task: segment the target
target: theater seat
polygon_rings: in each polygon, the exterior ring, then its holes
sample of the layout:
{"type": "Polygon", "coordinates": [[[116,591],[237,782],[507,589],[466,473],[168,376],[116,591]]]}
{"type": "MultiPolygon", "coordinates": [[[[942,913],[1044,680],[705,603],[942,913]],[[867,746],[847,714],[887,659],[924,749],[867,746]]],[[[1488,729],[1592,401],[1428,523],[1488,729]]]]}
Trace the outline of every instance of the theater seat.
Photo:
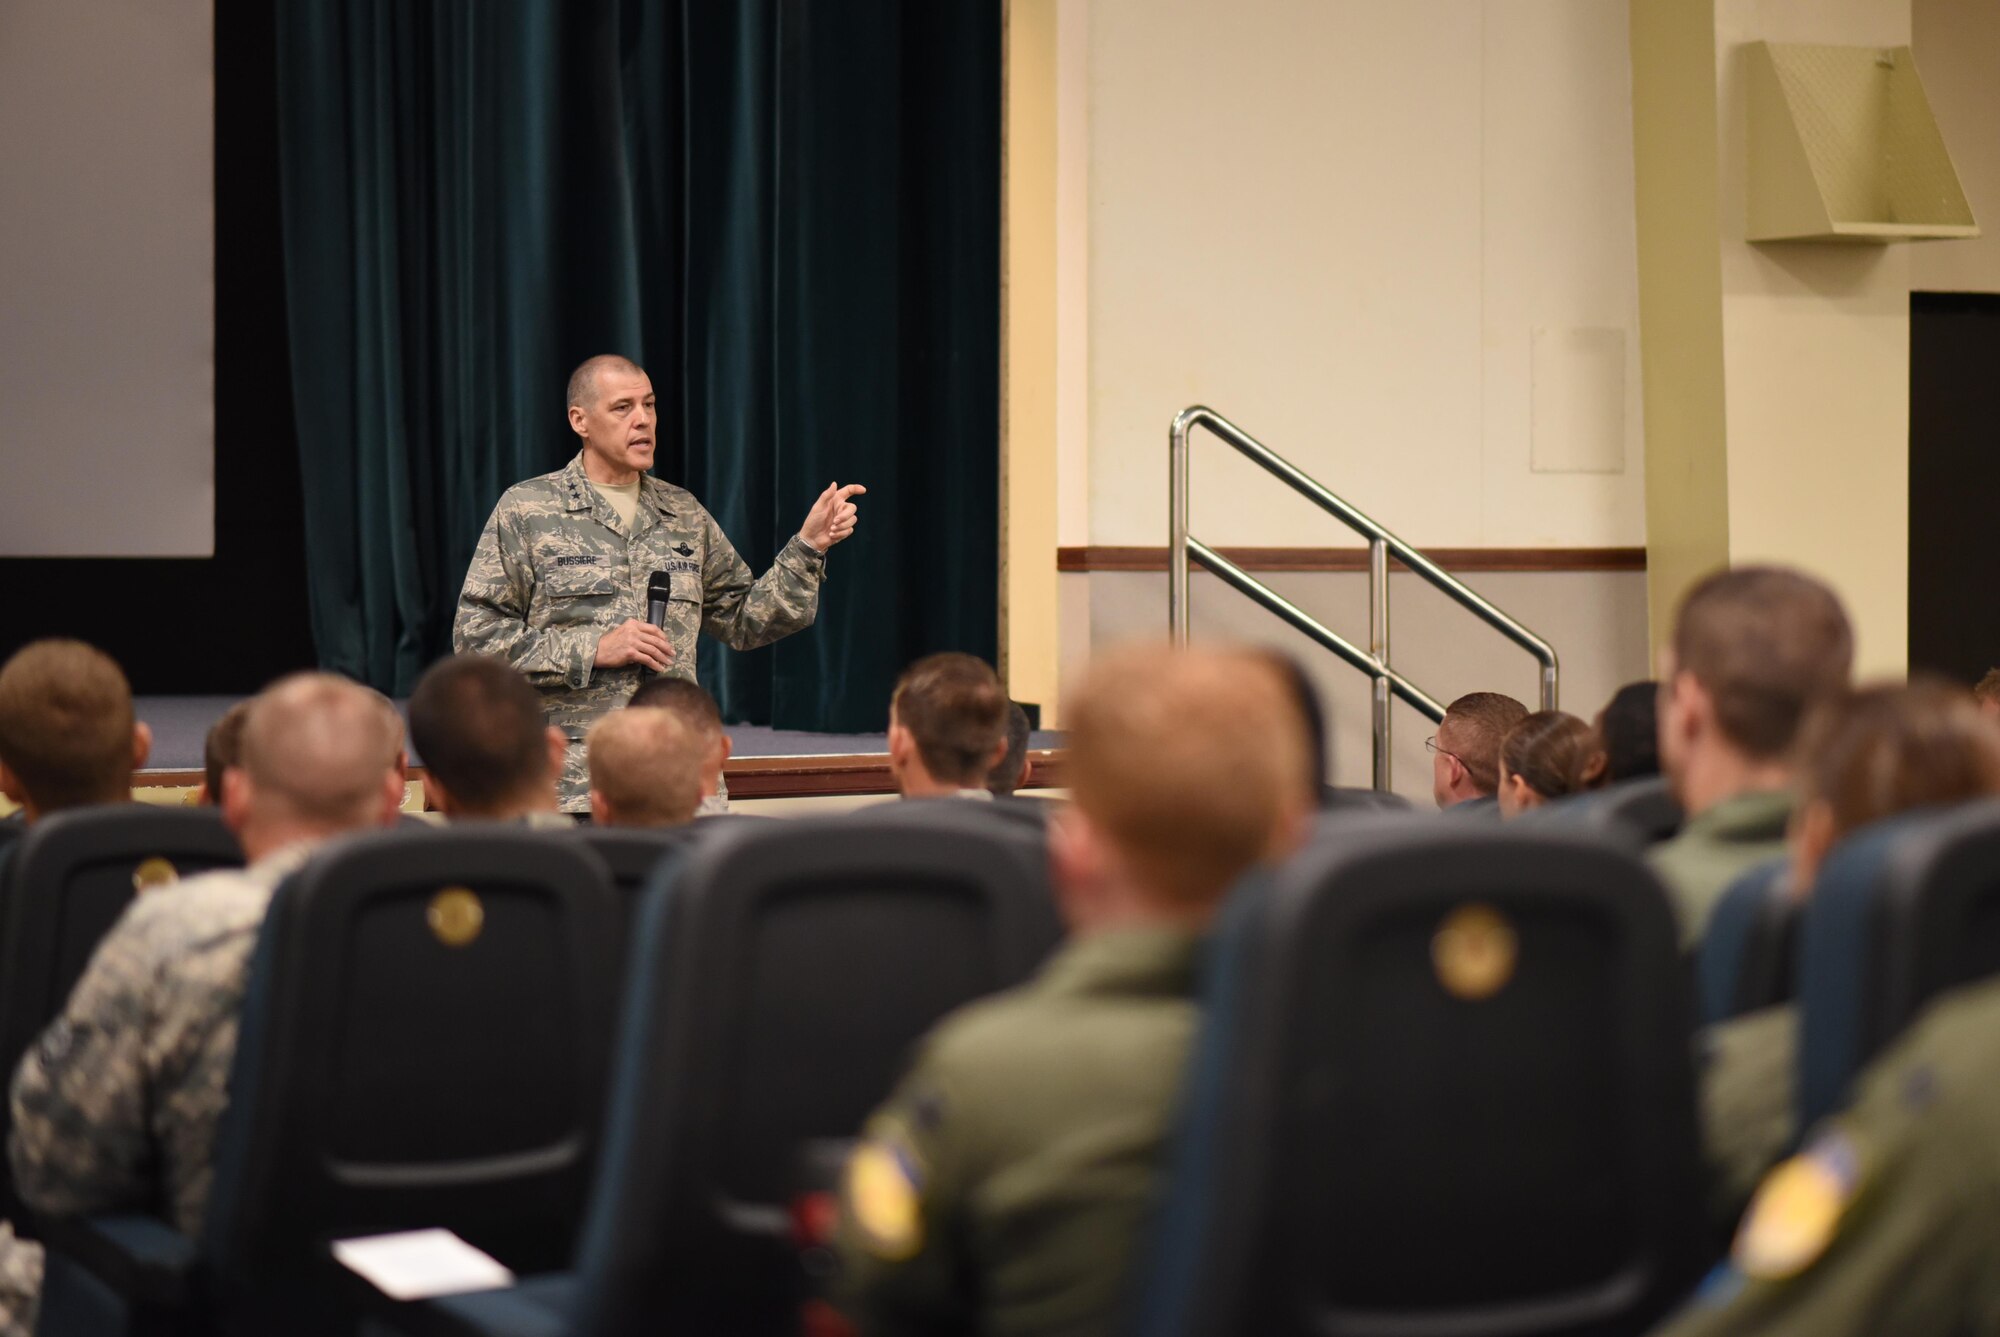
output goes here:
{"type": "Polygon", "coordinates": [[[125,1217],[50,1223],[49,1287],[39,1331],[60,1334],[174,1331],[321,1335],[354,1331],[350,1297],[362,1288],[329,1259],[330,1239],[431,1225],[450,1229],[519,1270],[549,1269],[569,1257],[599,1142],[615,1008],[611,982],[620,914],[603,865],[580,844],[493,827],[356,837],[327,850],[277,890],[254,952],[208,1213],[198,1247],[160,1222],[125,1217]]]}
{"type": "Polygon", "coordinates": [[[1412,805],[1408,799],[1391,791],[1384,791],[1371,788],[1341,787],[1328,785],[1322,787],[1321,809],[1328,812],[1366,811],[1400,812],[1412,810],[1412,805]]]}
{"type": "Polygon", "coordinates": [[[1909,813],[1864,827],[1837,845],[1824,862],[1804,912],[1800,937],[1798,994],[1801,1007],[1799,1125],[1804,1128],[1845,1105],[1854,1078],[1939,993],[2000,972],[2000,801],[1909,813]]]}
{"type": "Polygon", "coordinates": [[[1549,802],[1520,818],[1531,827],[1586,832],[1638,853],[1677,834],[1685,818],[1664,777],[1648,777],[1620,782],[1601,789],[1549,802]]]}
{"type": "Polygon", "coordinates": [[[702,833],[700,824],[690,823],[665,828],[614,828],[591,826],[579,827],[572,836],[564,832],[559,838],[579,840],[603,861],[629,915],[635,912],[638,898],[655,867],[668,853],[684,849],[702,833]]]}
{"type": "Polygon", "coordinates": [[[1599,841],[1411,819],[1323,829],[1313,847],[1267,881],[1242,890],[1221,925],[1161,1216],[1138,1273],[1135,1332],[1143,1337],[1507,1334],[1637,1333],[1680,1300],[1706,1264],[1687,993],[1667,894],[1638,860],[1599,841]]]}
{"type": "Polygon", "coordinates": [[[973,811],[929,814],[921,823],[886,805],[854,814],[718,832],[661,872],[647,898],[624,1023],[607,1148],[572,1277],[430,1302],[421,1315],[385,1319],[397,1331],[626,1337],[672,1331],[752,1337],[794,1333],[810,1282],[792,1243],[791,1208],[804,1196],[830,1187],[847,1142],[891,1089],[919,1036],[956,1006],[1026,979],[1059,936],[1038,842],[973,811]]]}
{"type": "Polygon", "coordinates": [[[1697,985],[1700,1024],[1710,1025],[1791,1001],[1795,994],[1797,935],[1801,907],[1786,883],[1787,860],[1780,858],[1758,866],[1741,875],[1718,901],[1697,951],[1697,985]]]}
{"type": "MultiPolygon", "coordinates": [[[[138,894],[219,867],[239,867],[243,861],[239,846],[214,809],[169,808],[133,803],[57,812],[28,828],[0,863],[0,1061],[9,1080],[20,1058],[61,1011],[99,942],[138,894]]],[[[0,1159],[0,1215],[19,1224],[27,1221],[13,1190],[11,1173],[0,1159]]],[[[11,1127],[11,1109],[0,1099],[0,1147],[11,1127]]]]}

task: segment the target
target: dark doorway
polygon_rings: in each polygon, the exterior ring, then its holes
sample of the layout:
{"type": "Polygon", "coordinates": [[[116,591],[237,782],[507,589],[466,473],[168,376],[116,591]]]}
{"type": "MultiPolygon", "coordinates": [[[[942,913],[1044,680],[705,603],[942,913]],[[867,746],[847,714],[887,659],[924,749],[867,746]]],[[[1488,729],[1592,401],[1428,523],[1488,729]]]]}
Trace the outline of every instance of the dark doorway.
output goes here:
{"type": "Polygon", "coordinates": [[[2000,481],[2000,294],[1912,293],[1909,475],[1909,662],[1912,670],[1930,670],[1970,683],[2000,663],[2000,481]]]}

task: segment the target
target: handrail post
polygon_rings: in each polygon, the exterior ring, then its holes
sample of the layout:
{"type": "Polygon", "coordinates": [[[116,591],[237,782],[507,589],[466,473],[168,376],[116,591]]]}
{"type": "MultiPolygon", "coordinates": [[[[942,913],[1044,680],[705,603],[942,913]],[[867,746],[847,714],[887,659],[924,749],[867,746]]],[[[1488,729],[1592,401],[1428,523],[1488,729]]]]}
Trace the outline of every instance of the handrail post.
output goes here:
{"type": "Polygon", "coordinates": [[[1190,633],[1188,538],[1189,534],[1189,414],[1183,413],[1175,418],[1170,429],[1170,468],[1169,625],[1171,642],[1185,647],[1190,633]]]}
{"type": "MultiPolygon", "coordinates": [[[[1384,671],[1389,668],[1389,587],[1388,550],[1386,542],[1379,537],[1371,540],[1369,547],[1370,631],[1370,654],[1384,671]]],[[[1392,789],[1392,735],[1390,684],[1385,672],[1376,674],[1372,680],[1373,787],[1379,792],[1392,789]]]]}

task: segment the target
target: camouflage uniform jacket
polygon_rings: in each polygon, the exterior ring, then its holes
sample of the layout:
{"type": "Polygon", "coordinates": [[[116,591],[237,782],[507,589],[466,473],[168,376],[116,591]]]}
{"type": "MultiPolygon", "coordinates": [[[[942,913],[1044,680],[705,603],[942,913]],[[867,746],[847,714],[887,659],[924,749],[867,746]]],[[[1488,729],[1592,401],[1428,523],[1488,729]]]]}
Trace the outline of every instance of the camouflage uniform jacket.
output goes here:
{"type": "Polygon", "coordinates": [[[597,640],[627,618],[645,618],[648,583],[654,571],[669,571],[674,584],[665,629],[675,651],[671,674],[694,680],[696,635],[702,632],[736,649],[754,649],[812,625],[824,572],[824,556],[794,535],[762,578],[755,578],[715,521],[689,492],[644,474],[634,525],[629,529],[590,483],[580,453],[564,469],[519,483],[503,494],[478,541],[459,600],[453,638],[455,651],[496,654],[514,665],[544,694],[550,720],[571,739],[562,780],[562,810],[576,812],[588,808],[584,736],[592,722],[625,702],[650,670],[637,666],[595,668],[597,640]]]}
{"type": "Polygon", "coordinates": [[[2000,982],[1986,981],[1946,996],[1859,1079],[1852,1107],[1815,1130],[1804,1151],[1765,1178],[1730,1254],[1662,1337],[1989,1337],[2000,1332],[2000,1057],[1993,1040],[2000,1027],[2000,982]]]}
{"type": "Polygon", "coordinates": [[[61,1014],[24,1058],[13,1079],[10,1153],[17,1191],[38,1212],[64,1217],[120,1209],[163,1210],[179,1231],[197,1234],[212,1181],[216,1130],[224,1108],[251,952],[275,888],[311,852],[309,842],[273,853],[246,869],[217,870],[138,897],[100,944],[61,1014]]]}

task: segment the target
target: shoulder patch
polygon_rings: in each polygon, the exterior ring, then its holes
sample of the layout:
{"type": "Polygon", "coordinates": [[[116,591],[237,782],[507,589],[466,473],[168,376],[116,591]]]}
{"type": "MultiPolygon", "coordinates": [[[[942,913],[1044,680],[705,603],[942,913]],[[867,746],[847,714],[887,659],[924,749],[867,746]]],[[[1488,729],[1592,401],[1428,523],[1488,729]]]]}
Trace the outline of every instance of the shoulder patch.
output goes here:
{"type": "Polygon", "coordinates": [[[849,1213],[870,1252],[887,1261],[901,1261],[912,1257],[922,1245],[923,1227],[920,1200],[921,1175],[910,1152],[902,1144],[873,1138],[860,1144],[851,1156],[846,1169],[845,1195],[849,1213]]]}
{"type": "Polygon", "coordinates": [[[1806,1151],[1781,1165],[1765,1179],[1753,1202],[1733,1247],[1733,1263],[1746,1277],[1774,1282],[1796,1276],[1817,1261],[1828,1249],[1859,1180],[1859,1155],[1849,1135],[1836,1131],[1821,1137],[1806,1151]]]}

